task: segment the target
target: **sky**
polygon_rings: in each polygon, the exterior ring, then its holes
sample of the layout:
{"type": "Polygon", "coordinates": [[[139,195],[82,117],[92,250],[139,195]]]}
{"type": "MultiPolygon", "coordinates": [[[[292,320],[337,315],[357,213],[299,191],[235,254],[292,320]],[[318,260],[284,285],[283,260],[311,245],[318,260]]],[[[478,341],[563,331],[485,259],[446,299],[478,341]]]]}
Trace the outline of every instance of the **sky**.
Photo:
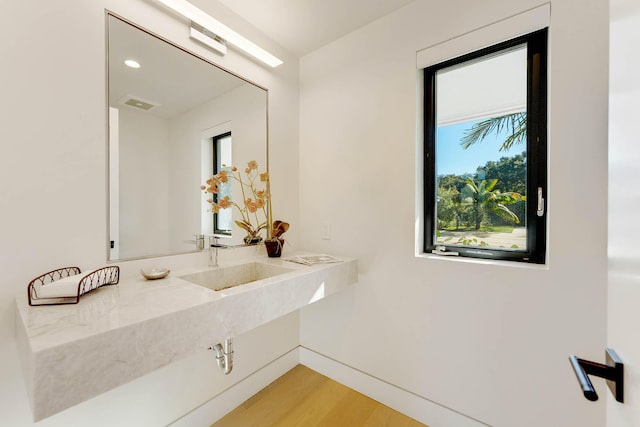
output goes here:
{"type": "Polygon", "coordinates": [[[471,174],[475,173],[478,166],[483,166],[490,160],[498,160],[502,157],[511,157],[525,151],[525,144],[523,143],[514,145],[509,151],[500,152],[499,149],[509,133],[506,130],[497,136],[493,133],[489,135],[482,141],[471,146],[466,150],[459,144],[464,134],[465,130],[470,129],[477,121],[470,121],[446,126],[442,126],[437,129],[436,141],[436,153],[437,175],[444,175],[451,174],[462,175],[467,173],[471,174]]]}

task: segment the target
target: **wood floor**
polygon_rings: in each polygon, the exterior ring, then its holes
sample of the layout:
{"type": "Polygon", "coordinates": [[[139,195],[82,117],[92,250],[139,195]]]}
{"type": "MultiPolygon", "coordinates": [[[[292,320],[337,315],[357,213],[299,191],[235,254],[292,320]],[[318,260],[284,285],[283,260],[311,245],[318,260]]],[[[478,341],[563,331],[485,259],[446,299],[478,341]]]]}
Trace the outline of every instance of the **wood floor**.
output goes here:
{"type": "Polygon", "coordinates": [[[310,427],[316,426],[337,427],[380,427],[384,426],[395,427],[428,427],[423,424],[328,378],[302,365],[298,365],[210,427],[287,427],[291,426],[310,427]]]}

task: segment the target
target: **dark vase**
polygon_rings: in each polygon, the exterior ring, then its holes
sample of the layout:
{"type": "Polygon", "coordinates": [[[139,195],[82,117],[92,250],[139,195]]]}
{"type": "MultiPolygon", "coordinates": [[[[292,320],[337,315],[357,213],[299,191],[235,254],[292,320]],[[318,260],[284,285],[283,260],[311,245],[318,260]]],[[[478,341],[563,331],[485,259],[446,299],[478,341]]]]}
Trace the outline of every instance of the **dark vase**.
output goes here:
{"type": "Polygon", "coordinates": [[[265,244],[268,256],[271,257],[280,257],[282,253],[282,249],[285,242],[284,239],[276,239],[272,240],[265,240],[265,244]]]}
{"type": "Polygon", "coordinates": [[[245,244],[248,245],[255,245],[262,241],[262,237],[260,236],[254,236],[248,235],[243,238],[245,244]]]}

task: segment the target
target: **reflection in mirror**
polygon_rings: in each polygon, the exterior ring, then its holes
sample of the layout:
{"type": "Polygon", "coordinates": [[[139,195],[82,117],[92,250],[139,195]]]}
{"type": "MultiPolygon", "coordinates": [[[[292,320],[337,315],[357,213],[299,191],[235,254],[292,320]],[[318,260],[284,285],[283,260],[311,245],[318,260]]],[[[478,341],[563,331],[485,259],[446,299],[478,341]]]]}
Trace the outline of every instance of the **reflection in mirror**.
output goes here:
{"type": "MultiPolygon", "coordinates": [[[[212,146],[214,151],[213,156],[214,174],[217,174],[224,170],[231,173],[232,157],[231,153],[232,141],[231,131],[214,137],[212,146]]],[[[213,215],[213,221],[214,234],[218,235],[231,236],[233,223],[232,213],[232,209],[222,209],[213,215]]],[[[219,200],[227,197],[233,201],[232,181],[219,186],[219,192],[212,195],[214,202],[219,203],[219,200]]]]}
{"type": "Polygon", "coordinates": [[[109,212],[110,260],[137,258],[184,253],[196,250],[195,234],[217,234],[231,238],[230,244],[241,243],[244,232],[234,224],[234,212],[229,208],[214,218],[199,185],[225,165],[242,165],[253,159],[266,168],[267,91],[112,15],[108,15],[109,175],[109,212]]]}

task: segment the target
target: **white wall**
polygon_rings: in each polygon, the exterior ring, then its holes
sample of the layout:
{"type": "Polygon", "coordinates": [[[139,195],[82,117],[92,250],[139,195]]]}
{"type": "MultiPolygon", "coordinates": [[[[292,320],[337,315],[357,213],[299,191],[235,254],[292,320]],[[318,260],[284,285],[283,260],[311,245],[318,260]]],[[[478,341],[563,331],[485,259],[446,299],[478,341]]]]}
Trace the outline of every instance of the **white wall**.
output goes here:
{"type": "MultiPolygon", "coordinates": [[[[117,0],[48,2],[23,0],[0,2],[0,41],[2,101],[0,105],[0,207],[0,411],[4,423],[14,426],[32,425],[15,352],[13,333],[14,297],[24,294],[28,281],[42,273],[64,265],[77,265],[84,269],[105,265],[107,256],[106,155],[107,107],[105,89],[105,7],[270,89],[270,150],[276,210],[293,224],[288,239],[296,241],[299,230],[297,193],[298,62],[242,20],[214,2],[202,0],[192,2],[284,59],[286,63],[274,70],[267,69],[232,51],[223,58],[189,41],[187,23],[145,0],[117,0]]],[[[150,379],[146,377],[105,395],[98,407],[80,406],[65,412],[64,422],[51,419],[38,425],[122,425],[164,425],[210,398],[243,375],[254,371],[297,344],[298,336],[297,314],[245,337],[239,337],[237,346],[236,375],[223,378],[210,372],[213,359],[195,356],[183,364],[190,370],[168,367],[150,379]]],[[[149,261],[171,267],[206,263],[205,253],[149,261]]],[[[119,263],[125,275],[136,274],[141,262],[119,263]]]]}
{"type": "Polygon", "coordinates": [[[138,257],[142,255],[169,254],[169,217],[168,208],[170,204],[168,174],[170,164],[169,147],[169,123],[164,119],[123,107],[119,112],[119,148],[120,158],[119,165],[120,177],[119,200],[119,224],[120,230],[119,255],[122,259],[138,257]]]}
{"type": "Polygon", "coordinates": [[[301,59],[300,146],[302,240],[313,250],[354,255],[359,261],[359,283],[355,288],[301,310],[301,345],[406,390],[494,426],[604,426],[604,403],[589,403],[582,397],[567,359],[572,353],[600,361],[605,344],[606,258],[608,1],[552,0],[549,64],[549,231],[547,267],[414,257],[414,228],[417,130],[420,104],[415,52],[541,4],[538,0],[493,0],[484,2],[462,1],[448,2],[415,1],[408,6],[301,59]],[[332,225],[332,240],[321,240],[322,222],[332,225]]]}

